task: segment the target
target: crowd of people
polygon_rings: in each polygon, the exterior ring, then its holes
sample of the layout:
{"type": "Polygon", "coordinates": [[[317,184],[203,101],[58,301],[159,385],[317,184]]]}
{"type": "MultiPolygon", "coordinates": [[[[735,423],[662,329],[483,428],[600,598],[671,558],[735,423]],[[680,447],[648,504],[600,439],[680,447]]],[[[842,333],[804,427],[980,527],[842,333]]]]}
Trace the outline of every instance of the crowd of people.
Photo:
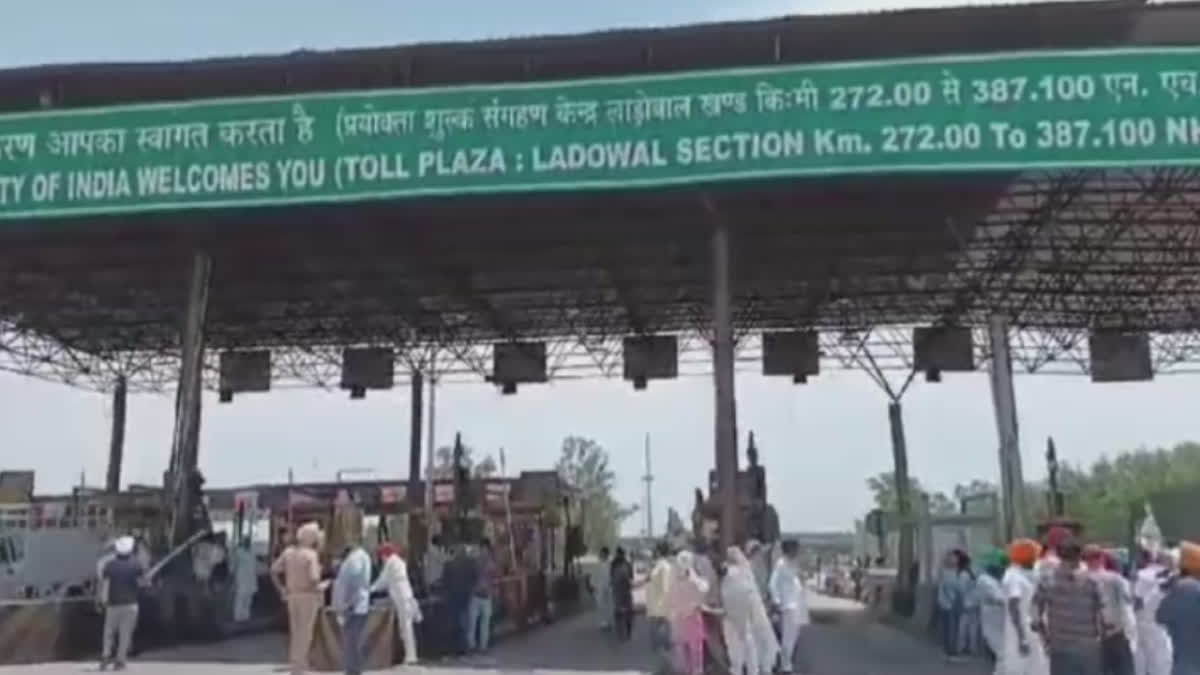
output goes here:
{"type": "MultiPolygon", "coordinates": [[[[286,609],[289,633],[288,658],[291,674],[307,673],[316,625],[323,611],[330,610],[341,628],[343,670],[348,675],[359,675],[366,667],[366,631],[372,596],[383,596],[393,607],[405,664],[417,663],[418,648],[415,624],[424,620],[404,550],[384,542],[371,554],[359,543],[352,544],[333,558],[329,567],[323,566],[320,553],[325,547],[325,534],[316,522],[298,526],[293,540],[270,565],[270,577],[286,609]]],[[[447,549],[436,536],[424,557],[424,589],[442,599],[445,610],[438,613],[447,625],[435,629],[436,637],[457,653],[479,653],[488,651],[495,599],[499,586],[500,569],[488,540],[447,549]]],[[[149,557],[146,548],[133,537],[122,536],[110,543],[97,562],[97,601],[104,613],[100,670],[125,669],[138,622],[138,601],[142,588],[148,585],[149,557]]],[[[237,621],[249,619],[251,600],[257,591],[256,566],[249,547],[243,543],[232,555],[234,577],[232,617],[237,621]]],[[[632,604],[628,604],[629,616],[622,625],[631,626],[632,604]]],[[[626,587],[632,583],[632,571],[626,577],[626,587]]]]}
{"type": "Polygon", "coordinates": [[[1084,545],[1067,528],[1053,527],[1042,542],[1022,538],[984,557],[978,573],[970,558],[961,550],[948,552],[936,590],[935,625],[948,660],[962,660],[984,651],[994,662],[996,675],[1200,675],[1200,643],[1191,641],[1200,636],[1200,546],[1187,541],[1171,549],[1152,542],[1144,542],[1137,561],[1126,561],[1118,554],[1093,545],[1084,545]]]}
{"type": "MultiPolygon", "coordinates": [[[[272,575],[288,608],[291,673],[296,674],[307,672],[314,625],[323,606],[325,590],[332,584],[329,605],[342,629],[342,656],[344,672],[348,675],[360,675],[365,668],[366,627],[371,595],[377,593],[385,594],[394,608],[397,628],[403,648],[405,664],[415,664],[419,658],[415,624],[424,620],[413,586],[404,550],[391,544],[382,544],[376,551],[378,566],[374,566],[370,555],[361,545],[354,544],[334,560],[332,581],[324,579],[317,552],[323,547],[323,534],[315,522],[298,527],[294,544],[285,549],[271,567],[272,575]]],[[[499,580],[499,568],[492,554],[491,543],[484,539],[472,546],[462,545],[449,552],[436,537],[425,558],[427,588],[435,590],[446,604],[443,614],[451,619],[450,634],[443,636],[465,653],[485,652],[489,647],[493,608],[499,580]]]]}
{"type": "MultiPolygon", "coordinates": [[[[677,551],[664,542],[658,543],[645,588],[645,612],[651,644],[657,659],[657,672],[702,675],[712,654],[723,651],[728,660],[729,672],[735,675],[769,675],[773,672],[791,673],[797,660],[797,647],[804,627],[809,623],[808,600],[799,562],[799,547],[796,541],[782,542],[782,554],[773,560],[773,548],[751,540],[744,548],[730,547],[721,556],[703,542],[677,551]],[[710,645],[705,643],[719,639],[720,645],[710,645]]],[[[633,617],[633,568],[623,548],[612,554],[604,547],[588,577],[601,629],[611,630],[619,641],[630,640],[633,617]]]]}
{"type": "MultiPolygon", "coordinates": [[[[1200,544],[1185,542],[1172,548],[1145,541],[1135,562],[1093,545],[1084,546],[1069,530],[1055,526],[1041,542],[1022,538],[983,557],[978,569],[963,550],[949,552],[936,588],[935,624],[948,660],[959,660],[984,652],[994,661],[996,675],[1200,675],[1200,598],[1200,544]]],[[[724,654],[732,675],[791,674],[804,628],[809,622],[807,595],[796,541],[783,541],[779,557],[774,548],[751,540],[744,548],[730,547],[721,555],[703,541],[677,551],[660,542],[646,582],[645,613],[659,671],[702,675],[714,654],[724,654]]],[[[287,606],[291,673],[306,673],[315,624],[327,602],[342,629],[344,673],[359,675],[365,667],[365,631],[372,593],[385,594],[394,608],[406,663],[416,663],[418,650],[414,624],[423,620],[403,551],[387,543],[377,548],[378,567],[362,545],[352,545],[334,560],[331,576],[324,573],[319,556],[325,537],[316,523],[299,526],[294,541],[271,565],[271,576],[287,606]]],[[[449,551],[435,541],[425,557],[426,583],[442,597],[461,652],[487,651],[499,570],[487,539],[449,551]]],[[[146,583],[147,565],[133,538],[121,536],[98,562],[98,598],[105,608],[102,667],[124,668],[137,618],[138,592],[146,583]]],[[[611,556],[606,548],[588,577],[600,625],[624,642],[633,636],[635,569],[625,550],[618,548],[611,556]]]]}

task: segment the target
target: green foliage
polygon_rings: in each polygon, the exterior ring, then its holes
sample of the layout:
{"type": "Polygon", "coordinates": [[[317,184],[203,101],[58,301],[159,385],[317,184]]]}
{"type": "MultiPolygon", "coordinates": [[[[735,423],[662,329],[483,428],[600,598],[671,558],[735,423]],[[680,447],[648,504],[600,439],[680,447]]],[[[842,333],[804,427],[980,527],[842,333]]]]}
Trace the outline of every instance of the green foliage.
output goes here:
{"type": "Polygon", "coordinates": [[[589,550],[597,550],[602,546],[611,546],[617,541],[621,523],[636,510],[619,504],[613,496],[615,485],[615,472],[610,468],[608,452],[593,440],[576,436],[568,436],[563,440],[560,458],[556,467],[565,482],[576,490],[580,508],[584,542],[589,550]]]}
{"type": "Polygon", "coordinates": [[[959,501],[983,495],[994,495],[998,494],[998,487],[992,482],[977,479],[965,484],[960,484],[955,487],[953,492],[955,501],[959,501]]]}
{"type": "MultiPolygon", "coordinates": [[[[1141,449],[1121,452],[1086,466],[1060,463],[1058,481],[1065,498],[1067,516],[1082,521],[1088,539],[1119,545],[1127,544],[1132,536],[1133,516],[1143,503],[1167,491],[1195,488],[1196,500],[1185,500],[1188,505],[1200,502],[1200,442],[1183,442],[1171,448],[1141,449]]],[[[953,500],[940,492],[928,492],[933,512],[956,512],[958,500],[995,491],[997,486],[982,479],[955,487],[953,500]]],[[[896,504],[894,473],[886,472],[868,479],[867,484],[877,507],[895,514],[896,504]]],[[[1050,499],[1048,486],[1041,482],[1026,484],[1026,502],[1033,522],[1044,522],[1050,515],[1050,499]]],[[[915,479],[910,480],[914,496],[927,490],[915,479]]],[[[1172,514],[1158,514],[1160,523],[1172,514]]]]}
{"type": "MultiPolygon", "coordinates": [[[[496,460],[489,453],[476,463],[474,456],[474,449],[464,443],[463,448],[463,460],[473,476],[480,478],[492,477],[499,473],[496,460]]],[[[454,450],[453,446],[441,446],[435,450],[432,477],[439,480],[449,479],[453,477],[453,456],[454,450]]]]}
{"type": "Polygon", "coordinates": [[[489,454],[484,456],[481,460],[472,466],[472,475],[479,478],[487,478],[495,476],[499,474],[499,468],[495,459],[489,454]]]}
{"type": "MultiPolygon", "coordinates": [[[[873,496],[876,507],[889,514],[895,514],[898,510],[896,483],[894,472],[884,472],[867,479],[867,485],[873,496]]],[[[909,476],[910,496],[914,501],[914,508],[920,495],[928,496],[931,513],[936,514],[958,513],[958,504],[943,492],[937,491],[929,491],[921,485],[918,479],[909,476]]]]}
{"type": "Polygon", "coordinates": [[[673,507],[669,507],[667,513],[667,518],[666,533],[667,537],[673,539],[686,536],[687,532],[684,521],[677,510],[673,507]]]}
{"type": "MultiPolygon", "coordinates": [[[[1119,453],[1112,457],[1105,457],[1088,467],[1064,464],[1059,471],[1059,485],[1065,496],[1067,515],[1082,520],[1089,538],[1121,544],[1126,543],[1130,538],[1131,510],[1155,495],[1173,489],[1200,486],[1200,442],[1183,442],[1171,448],[1141,449],[1119,453]]],[[[1046,503],[1044,487],[1040,505],[1044,512],[1046,503]]]]}

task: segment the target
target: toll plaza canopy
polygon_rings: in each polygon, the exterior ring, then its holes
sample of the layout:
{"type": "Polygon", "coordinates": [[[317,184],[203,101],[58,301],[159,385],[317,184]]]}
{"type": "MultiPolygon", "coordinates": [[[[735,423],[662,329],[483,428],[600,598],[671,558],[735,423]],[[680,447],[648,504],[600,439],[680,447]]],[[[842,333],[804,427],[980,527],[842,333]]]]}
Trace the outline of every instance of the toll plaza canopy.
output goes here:
{"type": "Polygon", "coordinates": [[[711,312],[711,225],[719,220],[731,231],[735,322],[745,348],[767,329],[819,329],[827,357],[876,344],[902,365],[909,349],[893,327],[932,323],[978,326],[999,312],[1030,337],[1014,346],[1028,369],[1077,356],[1088,330],[1153,331],[1163,365],[1188,360],[1199,292],[1196,164],[1200,163],[1200,6],[1119,1],[927,10],[851,16],[794,17],[769,21],[180,63],[50,66],[0,72],[0,307],[3,368],[103,388],[120,372],[136,388],[157,389],[174,377],[192,252],[203,249],[214,261],[206,324],[209,349],[271,348],[276,378],[320,384],[333,382],[343,345],[395,345],[410,356],[436,344],[453,357],[449,370],[487,372],[488,343],[524,338],[553,340],[563,371],[615,373],[621,335],[658,333],[703,334],[711,312]]]}

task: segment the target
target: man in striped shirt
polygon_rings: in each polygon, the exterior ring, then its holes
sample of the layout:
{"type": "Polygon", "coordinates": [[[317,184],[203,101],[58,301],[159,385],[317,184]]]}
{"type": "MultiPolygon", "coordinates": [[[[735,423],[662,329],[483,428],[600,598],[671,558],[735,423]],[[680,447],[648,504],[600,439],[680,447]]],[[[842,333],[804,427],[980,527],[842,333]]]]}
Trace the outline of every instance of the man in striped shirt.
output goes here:
{"type": "Polygon", "coordinates": [[[1050,657],[1051,675],[1096,675],[1101,673],[1101,640],[1105,632],[1102,597],[1099,586],[1093,577],[1080,569],[1081,549],[1073,540],[1061,542],[1058,553],[1061,563],[1047,576],[1041,579],[1034,596],[1035,629],[1043,633],[1050,657]]]}

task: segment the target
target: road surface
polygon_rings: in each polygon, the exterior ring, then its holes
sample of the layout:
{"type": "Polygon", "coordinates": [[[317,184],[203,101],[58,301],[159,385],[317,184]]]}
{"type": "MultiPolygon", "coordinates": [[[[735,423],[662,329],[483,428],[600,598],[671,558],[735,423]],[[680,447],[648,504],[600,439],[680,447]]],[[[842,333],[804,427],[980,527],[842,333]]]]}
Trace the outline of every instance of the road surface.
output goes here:
{"type": "MultiPolygon", "coordinates": [[[[811,604],[816,622],[806,630],[801,672],[813,675],[981,675],[988,671],[980,664],[946,664],[933,647],[899,631],[871,621],[861,615],[857,603],[814,595],[811,604]]],[[[651,662],[644,634],[627,644],[617,644],[596,629],[594,617],[581,616],[497,645],[487,657],[432,663],[416,667],[395,667],[391,672],[418,675],[503,675],[525,673],[540,675],[584,675],[592,673],[634,674],[650,672],[651,662]]],[[[283,671],[277,661],[284,648],[282,636],[267,636],[200,647],[189,647],[148,654],[130,665],[126,672],[153,675],[266,675],[283,671]]],[[[63,663],[32,666],[0,666],[0,675],[63,675],[97,671],[93,663],[63,663]]]]}

